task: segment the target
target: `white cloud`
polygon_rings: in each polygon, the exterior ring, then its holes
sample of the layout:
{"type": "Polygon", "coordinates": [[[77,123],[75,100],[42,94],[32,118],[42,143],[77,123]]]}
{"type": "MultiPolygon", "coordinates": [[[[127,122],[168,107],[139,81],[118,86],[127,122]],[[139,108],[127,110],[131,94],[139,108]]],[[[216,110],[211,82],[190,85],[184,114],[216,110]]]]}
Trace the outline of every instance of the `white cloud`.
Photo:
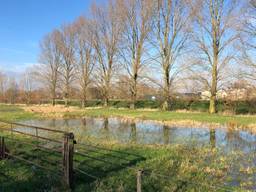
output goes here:
{"type": "Polygon", "coordinates": [[[10,63],[4,62],[0,62],[0,70],[6,72],[22,73],[28,68],[35,66],[33,65],[38,65],[39,63],[30,62],[20,63],[22,64],[16,63],[10,63]]]}

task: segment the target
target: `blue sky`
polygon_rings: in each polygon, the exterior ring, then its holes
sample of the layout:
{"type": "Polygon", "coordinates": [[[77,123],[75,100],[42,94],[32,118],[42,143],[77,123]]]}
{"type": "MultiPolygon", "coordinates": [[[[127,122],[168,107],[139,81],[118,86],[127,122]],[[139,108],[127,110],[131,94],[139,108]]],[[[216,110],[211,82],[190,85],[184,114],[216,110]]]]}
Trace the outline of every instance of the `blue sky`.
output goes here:
{"type": "Polygon", "coordinates": [[[99,2],[99,0],[0,0],[0,70],[11,73],[21,73],[25,68],[38,62],[39,44],[44,35],[63,24],[71,22],[80,15],[85,15],[89,14],[90,6],[92,2],[99,2]]]}

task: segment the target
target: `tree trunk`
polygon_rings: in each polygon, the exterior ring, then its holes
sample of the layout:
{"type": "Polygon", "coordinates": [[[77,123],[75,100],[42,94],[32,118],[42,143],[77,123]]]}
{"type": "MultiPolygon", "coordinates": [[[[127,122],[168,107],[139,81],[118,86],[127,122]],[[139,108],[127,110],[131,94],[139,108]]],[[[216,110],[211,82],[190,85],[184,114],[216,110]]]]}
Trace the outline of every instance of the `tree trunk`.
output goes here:
{"type": "Polygon", "coordinates": [[[209,113],[213,114],[216,113],[216,97],[215,96],[211,96],[210,99],[209,113]]]}
{"type": "Polygon", "coordinates": [[[211,128],[210,131],[210,144],[213,149],[216,147],[216,130],[213,128],[211,128]]]}
{"type": "Polygon", "coordinates": [[[131,102],[130,107],[131,109],[135,109],[136,107],[135,108],[137,97],[137,74],[134,74],[133,79],[132,85],[131,96],[131,102]]]}
{"type": "Polygon", "coordinates": [[[68,107],[68,98],[66,96],[64,99],[65,103],[65,107],[68,107]]]}
{"type": "Polygon", "coordinates": [[[170,85],[169,74],[169,70],[167,69],[165,70],[164,85],[164,101],[162,106],[162,110],[166,111],[170,110],[170,85]]]}
{"type": "Polygon", "coordinates": [[[81,107],[84,108],[86,107],[87,99],[86,88],[84,88],[83,93],[82,102],[81,103],[81,107]]]}
{"type": "Polygon", "coordinates": [[[169,111],[171,109],[170,104],[171,102],[169,97],[165,97],[164,101],[162,105],[162,110],[165,111],[169,111]]]}
{"type": "Polygon", "coordinates": [[[65,107],[68,107],[68,93],[65,93],[64,101],[65,103],[65,107]]]}
{"type": "Polygon", "coordinates": [[[217,73],[218,57],[218,49],[217,45],[215,45],[214,50],[213,64],[212,69],[212,80],[211,91],[210,104],[209,109],[209,113],[214,114],[212,113],[216,113],[216,103],[217,87],[217,73]]]}
{"type": "Polygon", "coordinates": [[[55,97],[53,97],[52,100],[52,106],[55,106],[56,102],[55,97]]]}
{"type": "Polygon", "coordinates": [[[104,107],[108,107],[108,98],[106,96],[104,99],[104,107]]]}
{"type": "Polygon", "coordinates": [[[108,91],[108,87],[110,86],[107,86],[103,89],[106,89],[104,91],[103,100],[104,104],[103,105],[104,107],[108,107],[109,102],[108,91]]]}
{"type": "Polygon", "coordinates": [[[66,81],[65,94],[64,100],[65,102],[65,107],[68,107],[69,93],[69,85],[68,81],[66,81]]]}
{"type": "Polygon", "coordinates": [[[82,99],[81,104],[81,108],[85,108],[86,104],[86,99],[82,99]]]}

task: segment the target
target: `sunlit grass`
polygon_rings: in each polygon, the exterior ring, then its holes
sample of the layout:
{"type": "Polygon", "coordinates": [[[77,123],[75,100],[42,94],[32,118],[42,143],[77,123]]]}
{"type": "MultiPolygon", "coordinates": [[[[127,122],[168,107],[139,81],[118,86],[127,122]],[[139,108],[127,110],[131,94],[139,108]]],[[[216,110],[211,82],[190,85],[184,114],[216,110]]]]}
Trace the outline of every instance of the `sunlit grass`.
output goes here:
{"type": "Polygon", "coordinates": [[[0,104],[0,118],[1,120],[16,121],[23,120],[27,119],[36,118],[36,115],[32,113],[26,112],[21,108],[18,106],[14,105],[10,105],[0,104]]]}
{"type": "MultiPolygon", "coordinates": [[[[222,150],[206,146],[201,147],[190,145],[191,146],[173,145],[148,145],[148,146],[133,144],[114,144],[106,142],[103,145],[99,140],[97,146],[107,149],[113,149],[114,151],[107,151],[96,149],[92,150],[88,147],[76,146],[75,144],[75,149],[81,152],[83,151],[89,156],[111,162],[108,163],[77,155],[74,156],[75,162],[75,166],[92,175],[98,177],[98,179],[94,179],[82,174],[75,174],[75,186],[73,191],[79,192],[86,191],[111,191],[115,190],[128,192],[136,191],[136,174],[139,169],[145,171],[142,177],[142,187],[143,191],[225,191],[241,191],[242,187],[247,190],[254,187],[253,178],[256,173],[253,167],[245,166],[240,162],[248,158],[255,159],[254,153],[244,158],[243,153],[235,152],[227,154],[222,150]],[[126,164],[124,158],[128,160],[126,164]],[[235,174],[235,177],[230,177],[235,174]],[[119,155],[116,151],[121,153],[119,155]]],[[[27,191],[32,191],[36,188],[41,191],[58,191],[63,187],[61,178],[52,173],[17,160],[11,158],[0,161],[1,177],[0,175],[1,186],[4,191],[20,190],[27,191]]],[[[55,166],[48,164],[43,160],[52,161],[61,161],[62,156],[51,155],[25,145],[15,144],[9,141],[7,144],[13,153],[31,161],[33,161],[49,168],[58,170],[62,164],[55,166]]]]}
{"type": "Polygon", "coordinates": [[[98,108],[96,109],[85,109],[84,111],[80,112],[75,112],[65,113],[64,117],[69,117],[90,116],[97,117],[101,116],[108,117],[114,117],[135,118],[147,120],[166,121],[192,121],[210,123],[214,123],[225,124],[230,123],[239,125],[243,125],[256,124],[256,116],[248,116],[234,115],[212,114],[205,113],[183,112],[174,112],[156,111],[134,110],[124,109],[102,108],[98,108]]]}

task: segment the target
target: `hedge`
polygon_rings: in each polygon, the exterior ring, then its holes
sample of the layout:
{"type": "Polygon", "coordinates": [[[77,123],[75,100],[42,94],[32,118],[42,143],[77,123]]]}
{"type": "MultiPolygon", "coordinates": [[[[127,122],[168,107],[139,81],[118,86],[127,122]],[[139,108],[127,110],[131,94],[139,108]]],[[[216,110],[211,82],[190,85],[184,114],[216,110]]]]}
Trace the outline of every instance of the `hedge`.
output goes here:
{"type": "MultiPolygon", "coordinates": [[[[255,100],[243,101],[229,101],[221,100],[217,101],[217,111],[219,112],[223,112],[227,111],[231,112],[235,114],[256,114],[256,98],[255,100]]],[[[174,110],[187,110],[194,111],[207,112],[209,107],[209,101],[197,100],[186,100],[176,99],[171,101],[171,109],[174,110]]],[[[162,102],[158,100],[138,100],[135,105],[138,109],[144,108],[159,109],[161,108],[162,104],[162,102]]],[[[130,104],[130,101],[124,100],[111,100],[109,101],[109,105],[110,107],[119,108],[129,108],[130,104]]],[[[96,107],[103,106],[103,102],[100,100],[88,100],[85,106],[88,107],[96,107]]],[[[77,100],[71,100],[67,103],[71,106],[81,106],[81,101],[77,100]]],[[[56,100],[56,104],[60,104],[63,105],[65,104],[64,100],[56,100]]],[[[49,101],[45,101],[42,103],[52,103],[49,101]]]]}

